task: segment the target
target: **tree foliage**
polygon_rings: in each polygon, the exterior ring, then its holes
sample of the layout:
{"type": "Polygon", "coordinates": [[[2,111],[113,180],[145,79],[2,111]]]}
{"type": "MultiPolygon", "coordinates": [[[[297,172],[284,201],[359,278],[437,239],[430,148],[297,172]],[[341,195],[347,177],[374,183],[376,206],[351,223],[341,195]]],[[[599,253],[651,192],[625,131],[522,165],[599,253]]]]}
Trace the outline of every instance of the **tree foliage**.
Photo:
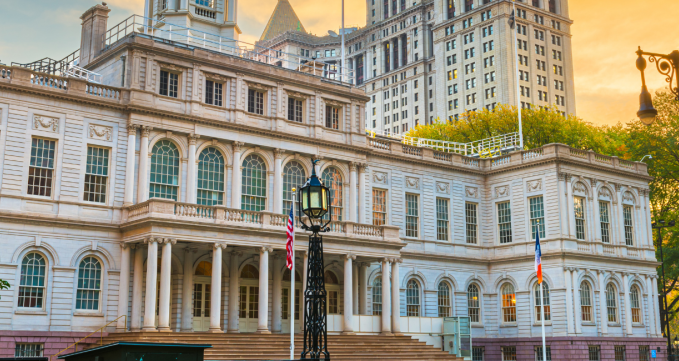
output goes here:
{"type": "Polygon", "coordinates": [[[7,289],[11,288],[10,287],[10,285],[8,281],[0,279],[0,290],[7,289]]]}

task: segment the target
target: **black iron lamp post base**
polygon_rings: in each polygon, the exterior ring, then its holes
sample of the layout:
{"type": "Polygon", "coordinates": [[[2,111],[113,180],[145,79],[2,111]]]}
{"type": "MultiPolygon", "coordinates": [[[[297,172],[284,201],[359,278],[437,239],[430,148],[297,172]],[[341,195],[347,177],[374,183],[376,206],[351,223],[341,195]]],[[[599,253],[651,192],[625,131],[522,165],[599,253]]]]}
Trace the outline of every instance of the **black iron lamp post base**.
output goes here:
{"type": "Polygon", "coordinates": [[[304,338],[304,348],[300,359],[321,360],[330,360],[330,356],[327,350],[327,332],[326,297],[327,295],[324,282],[324,266],[322,237],[318,235],[316,228],[314,234],[309,236],[309,247],[307,273],[307,281],[305,293],[305,300],[304,315],[305,319],[304,338]]]}

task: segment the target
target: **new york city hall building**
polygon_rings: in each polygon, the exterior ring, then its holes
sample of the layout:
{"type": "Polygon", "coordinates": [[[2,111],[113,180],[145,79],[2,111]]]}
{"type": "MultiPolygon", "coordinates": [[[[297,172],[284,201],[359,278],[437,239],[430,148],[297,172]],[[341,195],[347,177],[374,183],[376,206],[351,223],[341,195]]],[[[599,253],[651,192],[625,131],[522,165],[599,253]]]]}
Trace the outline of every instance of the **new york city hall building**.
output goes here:
{"type": "MultiPolygon", "coordinates": [[[[200,44],[141,31],[137,25],[111,42],[106,5],[97,5],[84,13],[79,66],[102,76],[100,82],[39,72],[27,67],[0,65],[0,278],[10,281],[11,289],[0,291],[0,355],[53,354],[84,335],[116,319],[106,332],[289,333],[291,321],[300,332],[300,293],[306,277],[306,234],[297,228],[295,293],[290,292],[290,274],[285,271],[285,226],[292,199],[291,188],[301,186],[312,171],[312,160],[318,160],[316,171],[332,191],[333,219],[324,237],[328,327],[330,334],[410,335],[440,348],[443,316],[470,316],[472,323],[474,360],[536,360],[544,316],[551,360],[613,360],[623,353],[627,360],[649,360],[649,351],[664,345],[660,329],[655,254],[651,236],[647,165],[556,144],[484,159],[414,147],[384,138],[365,137],[367,95],[353,85],[207,48],[200,44]],[[534,238],[540,234],[545,285],[545,312],[541,314],[534,267],[534,238]],[[287,312],[293,299],[299,311],[287,312]]],[[[204,27],[227,18],[222,3],[214,16],[199,21],[204,27]]],[[[197,4],[180,2],[198,23],[197,4]]]]}

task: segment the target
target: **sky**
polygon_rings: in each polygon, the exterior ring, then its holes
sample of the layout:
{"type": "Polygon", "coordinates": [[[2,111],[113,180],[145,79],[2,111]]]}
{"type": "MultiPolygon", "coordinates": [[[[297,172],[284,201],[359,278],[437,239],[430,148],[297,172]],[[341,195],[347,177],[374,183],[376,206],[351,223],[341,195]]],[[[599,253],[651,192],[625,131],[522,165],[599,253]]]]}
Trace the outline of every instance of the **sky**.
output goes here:
{"type": "MultiPolygon", "coordinates": [[[[612,124],[634,120],[639,105],[638,100],[641,83],[640,74],[635,65],[637,47],[641,46],[644,51],[667,54],[679,47],[679,33],[675,24],[679,16],[679,0],[569,0],[570,17],[574,22],[572,26],[572,39],[577,116],[595,124],[612,124]]],[[[98,2],[87,0],[32,0],[18,1],[0,0],[0,59],[0,63],[29,62],[46,57],[61,59],[80,47],[80,14],[98,2]]],[[[337,30],[341,23],[341,0],[289,0],[307,31],[321,36],[331,29],[337,30]]],[[[240,0],[238,6],[238,23],[243,33],[240,40],[253,42],[259,38],[278,0],[240,0]]],[[[143,0],[106,0],[112,10],[108,22],[109,29],[132,14],[143,14],[143,0]]],[[[366,19],[365,0],[345,0],[345,26],[364,26],[366,19]]],[[[647,84],[652,92],[666,87],[665,80],[650,63],[646,72],[647,84]]]]}

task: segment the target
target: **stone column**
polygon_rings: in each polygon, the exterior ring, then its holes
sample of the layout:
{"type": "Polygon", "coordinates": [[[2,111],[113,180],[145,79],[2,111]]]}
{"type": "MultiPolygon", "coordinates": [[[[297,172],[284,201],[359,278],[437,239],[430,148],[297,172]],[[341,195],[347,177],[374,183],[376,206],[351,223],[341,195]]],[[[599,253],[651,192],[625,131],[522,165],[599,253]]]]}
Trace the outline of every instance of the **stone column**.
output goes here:
{"type": "Polygon", "coordinates": [[[657,337],[662,335],[660,316],[658,292],[657,281],[657,275],[653,274],[649,276],[648,284],[649,282],[649,293],[651,294],[649,302],[651,303],[652,307],[652,311],[650,316],[652,317],[654,327],[653,332],[657,337]]]}
{"type": "Polygon", "coordinates": [[[392,318],[392,332],[396,335],[401,334],[400,325],[400,289],[399,268],[399,264],[403,261],[400,259],[393,259],[392,265],[391,284],[391,290],[392,294],[391,298],[392,304],[391,310],[392,318]]]}
{"type": "Polygon", "coordinates": [[[616,183],[615,186],[616,192],[617,204],[616,209],[617,213],[616,217],[613,222],[617,227],[618,232],[619,236],[618,240],[618,244],[625,245],[626,243],[625,239],[624,218],[622,197],[623,193],[622,190],[622,186],[620,183],[616,183]]]}
{"type": "MultiPolygon", "coordinates": [[[[283,151],[277,148],[274,151],[275,162],[274,167],[274,179],[273,184],[274,190],[273,209],[273,213],[278,214],[284,213],[284,210],[282,209],[283,197],[283,185],[282,162],[282,157],[283,151]]],[[[289,212],[289,210],[286,210],[285,213],[289,212]]]]}
{"type": "Polygon", "coordinates": [[[366,194],[366,183],[365,179],[368,168],[366,164],[362,164],[359,168],[359,172],[358,181],[359,185],[358,198],[358,218],[357,223],[367,223],[365,212],[365,208],[366,200],[365,198],[366,194]]]}
{"type": "Polygon", "coordinates": [[[568,209],[567,190],[566,173],[558,173],[559,198],[560,220],[560,225],[562,237],[569,237],[570,231],[569,220],[568,216],[569,214],[568,209]]]}
{"type": "Polygon", "coordinates": [[[360,293],[359,302],[359,313],[362,315],[367,315],[368,303],[367,293],[368,287],[368,272],[367,272],[369,265],[368,263],[359,263],[359,278],[360,290],[359,295],[360,293]]]}
{"type": "Polygon", "coordinates": [[[208,332],[217,333],[222,332],[220,323],[221,317],[221,297],[222,289],[221,285],[222,281],[222,251],[227,248],[227,245],[223,243],[215,243],[213,247],[212,272],[211,281],[210,316],[210,324],[208,332]]]}
{"type": "Polygon", "coordinates": [[[239,258],[241,253],[234,251],[231,252],[229,279],[229,287],[228,310],[228,333],[238,333],[239,331],[238,327],[239,317],[239,302],[238,298],[239,290],[239,258]]]}
{"type": "Polygon", "coordinates": [[[124,205],[128,206],[133,204],[134,191],[135,159],[136,133],[137,125],[129,124],[127,127],[128,133],[127,150],[126,159],[124,205]]]}
{"type": "Polygon", "coordinates": [[[139,162],[139,169],[137,189],[137,203],[145,202],[148,198],[148,172],[149,150],[149,135],[152,128],[151,127],[143,126],[141,129],[141,138],[139,162]]]}
{"type": "Polygon", "coordinates": [[[358,209],[357,204],[358,200],[357,193],[358,189],[357,188],[357,168],[358,164],[352,161],[350,164],[350,192],[349,190],[350,201],[348,205],[349,207],[349,222],[358,222],[357,211],[358,209]]]}
{"type": "MultiPolygon", "coordinates": [[[[273,259],[273,266],[274,270],[272,273],[273,280],[272,301],[272,333],[282,333],[282,277],[283,273],[282,269],[281,260],[284,259],[284,255],[278,254],[274,254],[273,259]]],[[[289,300],[295,298],[289,296],[289,300]]]]}
{"type": "Polygon", "coordinates": [[[390,318],[391,314],[391,292],[389,272],[390,264],[390,260],[386,258],[382,260],[382,268],[381,266],[382,274],[382,313],[381,317],[382,323],[382,335],[392,335],[391,330],[391,322],[390,318]]]}
{"type": "Polygon", "coordinates": [[[133,272],[133,289],[131,313],[131,318],[130,327],[131,331],[137,331],[141,330],[141,319],[143,283],[143,269],[144,255],[143,251],[139,245],[132,245],[135,249],[133,272]]]}
{"type": "Polygon", "coordinates": [[[344,292],[343,296],[344,308],[343,314],[344,320],[343,334],[353,334],[353,298],[352,294],[353,286],[352,287],[353,277],[352,273],[353,269],[353,261],[357,256],[348,253],[344,258],[344,292]]]}
{"type": "Polygon", "coordinates": [[[259,282],[259,291],[258,328],[256,332],[262,334],[267,334],[271,333],[268,327],[268,293],[269,295],[268,287],[269,265],[269,252],[273,249],[265,247],[261,247],[260,250],[260,259],[259,282]]]}
{"type": "Polygon", "coordinates": [[[130,268],[130,245],[123,243],[121,245],[121,255],[120,272],[117,314],[119,318],[116,325],[117,332],[123,332],[127,330],[127,324],[126,326],[127,317],[122,317],[123,315],[127,315],[128,310],[129,294],[130,268]]]}
{"type": "Polygon", "coordinates": [[[353,305],[352,312],[354,315],[358,315],[359,305],[359,277],[357,264],[353,262],[352,267],[352,307],[353,305]]]}
{"type": "Polygon", "coordinates": [[[197,175],[196,148],[196,141],[199,136],[197,136],[194,134],[189,134],[188,139],[189,146],[188,153],[187,178],[187,192],[186,203],[197,203],[197,185],[196,183],[197,175]]]}
{"type": "Polygon", "coordinates": [[[608,334],[608,327],[607,308],[605,290],[606,285],[605,284],[605,280],[606,272],[601,270],[598,271],[599,290],[599,294],[600,302],[599,300],[600,311],[600,315],[601,331],[604,336],[608,334]]]}
{"type": "Polygon", "coordinates": [[[157,273],[158,251],[158,242],[160,238],[149,237],[143,241],[148,244],[146,278],[145,309],[142,332],[157,331],[155,324],[157,287],[157,273]]]}
{"type": "Polygon", "coordinates": [[[629,274],[628,272],[623,272],[623,289],[624,295],[625,317],[625,329],[628,336],[633,334],[632,324],[631,307],[630,297],[629,274]]]}
{"type": "Polygon", "coordinates": [[[645,317],[648,323],[648,330],[649,328],[648,336],[651,337],[656,334],[655,327],[655,319],[654,315],[655,311],[654,312],[655,307],[652,289],[652,279],[650,275],[644,275],[645,287],[647,291],[646,296],[647,294],[647,301],[648,305],[647,310],[645,317]]]}
{"type": "MultiPolygon", "coordinates": [[[[582,333],[581,327],[582,317],[582,311],[581,307],[579,291],[579,287],[576,283],[579,278],[579,269],[575,268],[571,268],[571,283],[573,286],[574,302],[573,302],[575,310],[575,331],[577,335],[582,333]]],[[[595,319],[594,314],[593,312],[592,318],[593,322],[595,319]]]]}
{"type": "Polygon", "coordinates": [[[241,205],[241,154],[243,143],[239,142],[234,142],[233,145],[232,177],[231,202],[231,208],[236,209],[240,209],[241,205]]]}
{"type": "MultiPolygon", "coordinates": [[[[574,333],[573,312],[573,293],[572,286],[571,282],[572,278],[571,268],[565,267],[564,270],[564,275],[566,291],[566,311],[567,329],[569,335],[574,333]]],[[[575,325],[580,321],[575,318],[575,325]]]]}
{"type": "Polygon", "coordinates": [[[171,287],[171,265],[172,245],[176,243],[176,239],[164,238],[159,241],[162,245],[162,252],[160,280],[159,306],[158,331],[165,332],[170,332],[170,309],[171,287]]]}
{"type": "Polygon", "coordinates": [[[195,249],[191,249],[187,247],[184,250],[183,277],[182,297],[181,326],[180,330],[183,332],[191,332],[193,329],[193,278],[194,274],[193,269],[195,249]]]}

